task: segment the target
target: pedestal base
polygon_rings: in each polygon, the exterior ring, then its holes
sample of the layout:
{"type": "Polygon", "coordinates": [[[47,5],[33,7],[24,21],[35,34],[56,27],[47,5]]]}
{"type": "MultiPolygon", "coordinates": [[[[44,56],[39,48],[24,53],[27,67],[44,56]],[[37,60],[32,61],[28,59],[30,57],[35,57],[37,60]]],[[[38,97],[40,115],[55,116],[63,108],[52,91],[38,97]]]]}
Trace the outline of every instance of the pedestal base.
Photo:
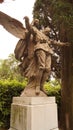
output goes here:
{"type": "Polygon", "coordinates": [[[11,106],[11,114],[10,129],[8,130],[58,130],[57,112],[57,106],[55,102],[55,98],[53,97],[14,97],[13,100],[13,102],[11,106]]]}

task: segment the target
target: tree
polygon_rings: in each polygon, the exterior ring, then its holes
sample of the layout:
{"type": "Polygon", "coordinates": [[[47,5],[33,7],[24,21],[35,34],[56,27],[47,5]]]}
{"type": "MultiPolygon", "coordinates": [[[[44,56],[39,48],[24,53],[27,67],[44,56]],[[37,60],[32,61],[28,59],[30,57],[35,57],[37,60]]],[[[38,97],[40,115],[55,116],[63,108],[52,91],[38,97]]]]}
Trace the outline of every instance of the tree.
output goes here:
{"type": "Polygon", "coordinates": [[[51,0],[53,1],[49,0],[41,1],[43,0],[37,0],[35,3],[33,12],[33,16],[37,18],[39,18],[40,22],[40,24],[44,24],[42,25],[46,26],[50,25],[50,27],[59,30],[59,38],[60,40],[65,42],[66,41],[73,42],[72,31],[73,33],[73,4],[69,2],[66,1],[68,0],[51,0]],[[50,17],[52,19],[50,21],[50,17]],[[51,21],[52,20],[52,23],[51,25],[51,21]],[[64,33],[64,37],[63,35],[64,33]]]}
{"type": "Polygon", "coordinates": [[[36,0],[34,7],[33,14],[34,18],[38,18],[40,20],[40,24],[42,24],[42,26],[50,26],[54,33],[56,38],[60,39],[60,41],[65,42],[71,43],[69,47],[61,47],[60,51],[59,51],[61,58],[60,66],[62,70],[62,74],[61,76],[62,82],[62,86],[61,90],[62,98],[61,97],[62,102],[62,106],[61,111],[62,109],[61,118],[61,126],[63,130],[72,130],[73,128],[73,108],[72,104],[73,96],[72,92],[73,90],[72,80],[72,75],[73,67],[72,69],[73,57],[72,51],[73,49],[73,0],[44,0],[46,1],[40,0],[36,0]],[[58,32],[58,36],[57,38],[56,32],[58,32]]]}
{"type": "Polygon", "coordinates": [[[1,60],[0,63],[0,79],[11,79],[9,80],[18,79],[16,80],[20,81],[24,80],[24,77],[21,76],[20,72],[18,67],[19,63],[15,58],[14,54],[10,54],[8,58],[9,59],[1,60]]]}

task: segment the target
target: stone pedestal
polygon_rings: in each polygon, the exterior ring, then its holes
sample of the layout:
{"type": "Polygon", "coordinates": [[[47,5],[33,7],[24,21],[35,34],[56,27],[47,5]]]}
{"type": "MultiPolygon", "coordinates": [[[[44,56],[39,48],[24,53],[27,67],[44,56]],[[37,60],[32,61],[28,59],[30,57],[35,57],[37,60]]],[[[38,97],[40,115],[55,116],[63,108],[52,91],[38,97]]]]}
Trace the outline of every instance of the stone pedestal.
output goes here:
{"type": "Polygon", "coordinates": [[[57,106],[55,102],[55,98],[53,97],[14,97],[13,100],[13,102],[11,106],[11,114],[10,129],[8,130],[58,130],[58,126],[57,113],[57,106]]]}

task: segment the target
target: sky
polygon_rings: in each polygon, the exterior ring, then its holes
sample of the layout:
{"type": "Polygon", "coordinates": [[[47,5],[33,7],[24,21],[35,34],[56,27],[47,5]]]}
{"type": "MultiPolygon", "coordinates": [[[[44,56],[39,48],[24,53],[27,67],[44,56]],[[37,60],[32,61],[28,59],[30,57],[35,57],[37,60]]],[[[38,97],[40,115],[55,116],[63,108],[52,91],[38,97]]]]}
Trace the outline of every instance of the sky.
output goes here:
{"type": "MultiPolygon", "coordinates": [[[[32,21],[33,17],[32,13],[35,0],[21,0],[23,1],[19,0],[12,0],[14,1],[10,0],[5,0],[5,2],[1,4],[0,5],[0,11],[1,11],[7,14],[23,23],[24,22],[23,19],[24,16],[28,16],[30,18],[30,22],[32,21]]],[[[7,59],[9,55],[9,54],[14,53],[14,50],[17,43],[19,39],[14,36],[8,32],[0,25],[0,59],[7,59]]]]}

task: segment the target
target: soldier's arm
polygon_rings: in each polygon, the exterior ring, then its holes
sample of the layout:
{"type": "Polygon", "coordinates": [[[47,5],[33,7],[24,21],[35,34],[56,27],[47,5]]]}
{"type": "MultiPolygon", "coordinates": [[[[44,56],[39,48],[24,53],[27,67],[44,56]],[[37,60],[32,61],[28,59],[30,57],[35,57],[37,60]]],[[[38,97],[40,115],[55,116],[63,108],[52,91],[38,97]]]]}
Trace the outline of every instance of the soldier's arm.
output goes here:
{"type": "Polygon", "coordinates": [[[70,46],[70,43],[67,43],[66,41],[66,43],[54,40],[50,40],[50,44],[61,46],[70,46]]]}

